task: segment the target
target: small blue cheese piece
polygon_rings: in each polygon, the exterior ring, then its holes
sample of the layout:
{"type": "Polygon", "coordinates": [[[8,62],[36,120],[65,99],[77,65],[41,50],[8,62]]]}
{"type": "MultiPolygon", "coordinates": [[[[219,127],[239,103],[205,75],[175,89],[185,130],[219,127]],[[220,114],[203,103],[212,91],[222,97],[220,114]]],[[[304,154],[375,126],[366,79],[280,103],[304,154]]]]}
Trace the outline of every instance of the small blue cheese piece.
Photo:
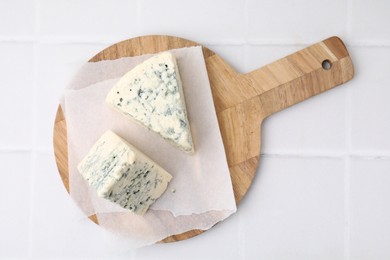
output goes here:
{"type": "Polygon", "coordinates": [[[148,129],[157,133],[180,149],[190,153],[194,153],[194,150],[189,121],[188,122],[185,100],[178,68],[175,57],[170,52],[164,52],[150,58],[137,66],[123,76],[110,91],[105,102],[118,111],[144,126],[148,129]]]}
{"type": "Polygon", "coordinates": [[[78,169],[81,174],[96,191],[98,196],[109,200],[137,214],[142,215],[148,210],[149,206],[155,202],[164,192],[167,188],[172,176],[140,151],[111,131],[107,131],[95,144],[84,159],[78,164],[78,169]]]}

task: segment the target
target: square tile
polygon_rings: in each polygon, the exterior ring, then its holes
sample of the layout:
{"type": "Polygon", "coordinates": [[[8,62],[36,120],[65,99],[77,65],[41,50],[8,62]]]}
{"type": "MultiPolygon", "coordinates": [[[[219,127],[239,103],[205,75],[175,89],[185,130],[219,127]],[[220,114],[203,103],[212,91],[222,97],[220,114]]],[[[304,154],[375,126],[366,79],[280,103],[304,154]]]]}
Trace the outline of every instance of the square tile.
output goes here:
{"type": "Polygon", "coordinates": [[[390,1],[375,1],[369,2],[362,0],[353,0],[351,7],[351,31],[349,36],[353,42],[369,43],[380,44],[381,42],[389,44],[390,42],[390,15],[389,17],[390,1]]]}
{"type": "Polygon", "coordinates": [[[258,259],[343,259],[344,255],[344,161],[340,159],[285,157],[267,157],[261,157],[259,169],[250,189],[243,201],[238,207],[238,213],[243,225],[242,231],[245,240],[244,247],[245,256],[250,260],[254,256],[258,259]]]}
{"type": "Polygon", "coordinates": [[[30,203],[31,193],[30,189],[31,173],[30,169],[31,161],[30,153],[26,152],[16,152],[14,153],[0,152],[0,162],[2,166],[2,180],[0,183],[0,214],[1,218],[0,225],[0,245],[1,243],[0,258],[7,259],[17,257],[28,257],[28,252],[30,217],[30,203]]]}
{"type": "Polygon", "coordinates": [[[112,41],[123,40],[139,34],[139,27],[137,21],[137,0],[114,0],[110,1],[100,0],[86,0],[82,1],[74,0],[63,1],[57,0],[39,0],[40,24],[39,32],[44,36],[48,36],[75,37],[87,41],[92,41],[96,40],[103,41],[112,41]]]}
{"type": "Polygon", "coordinates": [[[11,37],[18,36],[26,37],[33,36],[34,32],[35,16],[35,2],[31,0],[2,0],[0,3],[0,36],[5,37],[11,37]]]}
{"type": "Polygon", "coordinates": [[[32,223],[33,223],[32,236],[32,256],[36,258],[42,258],[53,259],[60,256],[73,259],[77,257],[83,259],[90,258],[115,256],[126,250],[126,240],[118,236],[112,234],[90,221],[79,209],[67,193],[63,185],[57,170],[52,152],[38,152],[36,158],[34,180],[34,194],[33,199],[34,207],[32,223]]]}
{"type": "Polygon", "coordinates": [[[32,139],[31,133],[32,127],[31,113],[32,103],[31,98],[34,86],[33,72],[34,56],[34,48],[32,44],[0,43],[0,72],[1,70],[0,84],[2,91],[0,98],[0,117],[2,121],[2,128],[0,138],[0,147],[15,148],[26,147],[30,147],[32,139]]]}
{"type": "Polygon", "coordinates": [[[38,55],[39,59],[38,64],[36,105],[37,121],[36,127],[40,128],[36,130],[36,146],[52,149],[53,126],[58,105],[63,92],[79,68],[88,61],[88,60],[107,46],[99,44],[40,44],[38,55]]]}
{"type": "Polygon", "coordinates": [[[350,206],[351,210],[350,217],[350,253],[351,259],[390,259],[390,254],[389,242],[390,240],[390,181],[390,160],[370,160],[354,159],[351,163],[350,206]]]}
{"type": "Polygon", "coordinates": [[[244,6],[243,2],[231,0],[223,0],[209,1],[205,0],[197,1],[185,1],[176,0],[158,1],[146,0],[141,2],[139,22],[143,33],[150,34],[164,34],[178,36],[202,43],[222,43],[244,41],[244,6]]]}
{"type": "Polygon", "coordinates": [[[346,32],[347,20],[347,1],[327,1],[311,0],[285,1],[281,0],[273,1],[264,1],[248,0],[248,8],[247,6],[248,20],[247,27],[249,40],[255,42],[280,42],[299,43],[316,42],[328,37],[335,35],[343,36],[346,32]]]}
{"type": "Polygon", "coordinates": [[[351,82],[350,86],[351,108],[351,143],[353,151],[366,151],[374,153],[390,153],[390,122],[389,118],[390,110],[389,102],[390,96],[390,79],[388,75],[390,64],[390,48],[355,47],[351,49],[351,55],[353,59],[355,68],[355,77],[351,82]]]}

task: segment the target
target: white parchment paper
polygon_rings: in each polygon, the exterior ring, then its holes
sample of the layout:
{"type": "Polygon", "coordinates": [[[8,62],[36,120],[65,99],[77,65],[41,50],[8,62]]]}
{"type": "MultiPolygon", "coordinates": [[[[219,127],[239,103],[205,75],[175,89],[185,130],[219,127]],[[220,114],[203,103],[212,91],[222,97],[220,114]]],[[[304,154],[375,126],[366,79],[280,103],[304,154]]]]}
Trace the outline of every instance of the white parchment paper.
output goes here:
{"type": "Polygon", "coordinates": [[[186,100],[188,114],[195,146],[195,154],[191,155],[184,153],[153,133],[108,107],[104,101],[107,94],[120,77],[151,55],[132,57],[86,64],[76,76],[65,93],[62,104],[67,122],[69,169],[70,195],[88,216],[96,214],[100,225],[127,236],[132,242],[128,246],[138,247],[154,243],[168,236],[185,232],[194,229],[205,230],[237,211],[229,172],[214,106],[201,46],[171,50],[177,59],[186,100]],[[163,196],[155,202],[144,216],[137,216],[109,201],[98,197],[78,172],[77,165],[103,133],[109,128],[142,151],[169,172],[173,178],[163,196]]]}

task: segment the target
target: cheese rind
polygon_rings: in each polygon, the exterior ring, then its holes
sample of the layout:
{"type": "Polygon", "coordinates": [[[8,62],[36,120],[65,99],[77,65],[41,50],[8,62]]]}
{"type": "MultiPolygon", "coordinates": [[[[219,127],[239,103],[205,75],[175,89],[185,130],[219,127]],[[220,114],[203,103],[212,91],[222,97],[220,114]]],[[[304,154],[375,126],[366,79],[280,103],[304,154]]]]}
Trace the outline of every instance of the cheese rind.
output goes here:
{"type": "Polygon", "coordinates": [[[165,191],[172,176],[140,151],[111,131],[107,131],[95,144],[90,150],[86,157],[79,163],[78,169],[81,174],[96,191],[98,196],[109,200],[137,214],[142,215],[148,210],[149,206],[155,202],[165,191]]]}
{"type": "Polygon", "coordinates": [[[137,66],[127,73],[116,83],[107,96],[106,103],[118,111],[130,118],[134,119],[139,123],[148,129],[157,133],[162,137],[184,151],[192,153],[194,150],[190,126],[187,116],[186,106],[179,72],[175,57],[170,52],[164,52],[150,58],[137,66]]]}

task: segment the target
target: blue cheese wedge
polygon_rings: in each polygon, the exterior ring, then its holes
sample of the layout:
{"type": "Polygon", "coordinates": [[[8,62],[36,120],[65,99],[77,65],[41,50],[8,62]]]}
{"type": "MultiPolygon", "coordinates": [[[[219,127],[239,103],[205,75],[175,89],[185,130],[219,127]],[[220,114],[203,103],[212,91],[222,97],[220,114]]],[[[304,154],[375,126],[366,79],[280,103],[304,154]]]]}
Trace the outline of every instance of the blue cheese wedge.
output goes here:
{"type": "Polygon", "coordinates": [[[110,91],[106,99],[106,101],[111,107],[144,126],[148,129],[157,133],[180,149],[190,153],[194,153],[194,148],[191,133],[189,121],[187,117],[186,105],[178,68],[175,57],[170,52],[164,52],[150,58],[137,66],[123,76],[110,91]]]}
{"type": "Polygon", "coordinates": [[[96,191],[98,196],[109,200],[137,214],[142,215],[148,210],[149,206],[155,202],[164,192],[167,188],[172,176],[140,151],[111,131],[107,131],[95,144],[84,159],[78,164],[78,169],[81,174],[96,191]]]}

